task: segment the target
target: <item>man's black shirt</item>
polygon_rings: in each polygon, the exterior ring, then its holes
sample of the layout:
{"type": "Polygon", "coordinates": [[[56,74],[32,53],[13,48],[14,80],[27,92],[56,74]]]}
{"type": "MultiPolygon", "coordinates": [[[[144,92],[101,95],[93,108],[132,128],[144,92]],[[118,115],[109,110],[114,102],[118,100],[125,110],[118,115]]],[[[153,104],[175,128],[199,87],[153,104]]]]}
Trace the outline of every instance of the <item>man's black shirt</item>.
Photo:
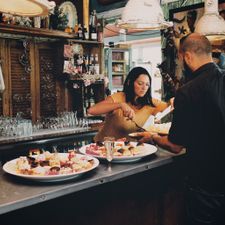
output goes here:
{"type": "Polygon", "coordinates": [[[172,124],[169,134],[169,140],[173,143],[186,147],[187,151],[187,160],[186,169],[190,179],[192,182],[210,189],[224,191],[225,185],[225,71],[222,71],[215,63],[207,63],[193,73],[194,79],[183,86],[178,90],[175,97],[174,106],[175,107],[172,124]]]}

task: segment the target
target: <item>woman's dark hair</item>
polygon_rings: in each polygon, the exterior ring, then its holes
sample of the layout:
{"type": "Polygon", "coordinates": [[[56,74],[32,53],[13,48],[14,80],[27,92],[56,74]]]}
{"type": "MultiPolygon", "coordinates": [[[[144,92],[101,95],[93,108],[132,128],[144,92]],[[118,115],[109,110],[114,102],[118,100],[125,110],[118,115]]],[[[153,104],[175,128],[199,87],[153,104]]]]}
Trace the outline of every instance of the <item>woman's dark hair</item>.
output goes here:
{"type": "Polygon", "coordinates": [[[125,94],[126,98],[126,102],[130,102],[132,104],[140,104],[141,106],[148,105],[154,106],[153,101],[152,103],[151,88],[151,79],[150,75],[146,69],[142,67],[133,67],[135,68],[131,69],[127,76],[123,86],[123,91],[125,94]],[[143,97],[139,97],[135,103],[134,97],[135,99],[134,84],[135,80],[142,74],[143,74],[149,77],[150,84],[149,88],[146,93],[143,97]]]}

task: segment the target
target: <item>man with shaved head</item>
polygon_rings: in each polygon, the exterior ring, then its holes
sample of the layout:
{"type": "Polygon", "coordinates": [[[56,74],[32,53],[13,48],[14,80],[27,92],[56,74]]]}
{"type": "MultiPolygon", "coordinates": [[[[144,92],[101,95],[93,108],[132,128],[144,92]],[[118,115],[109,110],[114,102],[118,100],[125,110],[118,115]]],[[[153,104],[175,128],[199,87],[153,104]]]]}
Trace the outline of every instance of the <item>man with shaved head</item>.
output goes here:
{"type": "Polygon", "coordinates": [[[191,79],[177,91],[174,102],[174,110],[172,124],[168,136],[162,136],[146,132],[139,135],[144,137],[140,141],[154,143],[174,153],[178,153],[184,148],[186,148],[185,168],[186,180],[185,184],[186,196],[186,216],[185,221],[187,225],[225,225],[225,127],[225,71],[220,69],[213,61],[211,54],[212,50],[210,42],[205,36],[196,33],[192,33],[180,40],[179,57],[183,63],[184,69],[189,71],[188,75],[191,79]]]}

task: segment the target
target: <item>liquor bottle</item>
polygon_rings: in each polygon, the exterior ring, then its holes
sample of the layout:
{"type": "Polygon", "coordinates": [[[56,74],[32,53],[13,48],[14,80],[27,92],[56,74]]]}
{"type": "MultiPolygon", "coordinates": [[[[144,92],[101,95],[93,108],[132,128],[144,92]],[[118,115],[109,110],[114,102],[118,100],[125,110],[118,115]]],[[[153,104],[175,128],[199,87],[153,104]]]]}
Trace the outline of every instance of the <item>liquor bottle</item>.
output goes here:
{"type": "Polygon", "coordinates": [[[82,55],[78,54],[75,54],[74,58],[75,60],[76,73],[81,74],[82,74],[82,69],[83,59],[82,55]]]}
{"type": "Polygon", "coordinates": [[[90,74],[94,74],[94,56],[95,55],[91,54],[89,60],[89,72],[90,74]]]}
{"type": "Polygon", "coordinates": [[[98,55],[96,52],[94,59],[94,72],[95,74],[99,74],[100,73],[99,66],[99,61],[98,63],[99,59],[98,61],[98,55]]]}
{"type": "Polygon", "coordinates": [[[85,25],[83,27],[83,38],[84,40],[88,40],[89,38],[89,33],[85,25]]]}
{"type": "Polygon", "coordinates": [[[94,41],[97,41],[97,17],[96,10],[93,10],[93,11],[90,17],[90,30],[89,28],[90,35],[90,39],[94,41]]]}
{"type": "Polygon", "coordinates": [[[103,27],[102,22],[100,23],[99,21],[97,24],[97,38],[98,42],[103,42],[103,27]]]}
{"type": "Polygon", "coordinates": [[[93,17],[93,10],[90,14],[89,23],[89,29],[92,23],[93,17]]]}
{"type": "Polygon", "coordinates": [[[77,35],[78,39],[82,40],[83,38],[83,30],[81,24],[79,24],[78,27],[78,32],[77,34],[78,36],[77,35]]]}
{"type": "Polygon", "coordinates": [[[74,27],[74,32],[76,36],[77,39],[78,37],[78,27],[79,27],[77,23],[76,23],[74,27]]]}
{"type": "Polygon", "coordinates": [[[89,55],[85,55],[84,58],[87,72],[86,70],[86,72],[87,73],[88,75],[90,70],[89,65],[89,55]]]}
{"type": "Polygon", "coordinates": [[[86,58],[87,58],[84,54],[83,58],[82,69],[82,74],[84,74],[88,72],[88,68],[86,67],[88,67],[86,58]]]}
{"type": "Polygon", "coordinates": [[[91,41],[91,30],[93,18],[93,10],[90,15],[89,24],[89,38],[91,41]]]}

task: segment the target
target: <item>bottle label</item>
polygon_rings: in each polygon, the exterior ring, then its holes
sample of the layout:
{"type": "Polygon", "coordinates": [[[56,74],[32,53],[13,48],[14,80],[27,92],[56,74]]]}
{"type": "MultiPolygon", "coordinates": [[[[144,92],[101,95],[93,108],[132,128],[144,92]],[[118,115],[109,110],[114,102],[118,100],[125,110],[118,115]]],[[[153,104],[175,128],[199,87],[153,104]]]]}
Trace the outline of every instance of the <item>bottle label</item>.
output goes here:
{"type": "Polygon", "coordinates": [[[93,40],[97,40],[97,33],[91,33],[91,39],[93,40]]]}
{"type": "Polygon", "coordinates": [[[78,30],[78,37],[79,39],[83,39],[83,35],[82,30],[78,30]]]}
{"type": "Polygon", "coordinates": [[[85,34],[84,32],[84,36],[85,40],[88,40],[89,39],[89,35],[87,31],[85,34]]]}

